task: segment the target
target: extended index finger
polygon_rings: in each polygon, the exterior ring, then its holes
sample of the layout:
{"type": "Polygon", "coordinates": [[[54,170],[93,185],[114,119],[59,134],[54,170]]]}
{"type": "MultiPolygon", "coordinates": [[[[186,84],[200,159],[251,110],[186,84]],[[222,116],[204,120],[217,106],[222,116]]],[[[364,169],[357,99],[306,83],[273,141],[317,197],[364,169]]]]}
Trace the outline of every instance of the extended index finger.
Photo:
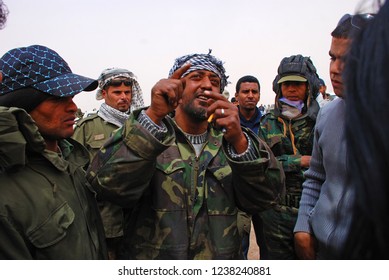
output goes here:
{"type": "Polygon", "coordinates": [[[173,79],[180,79],[183,74],[191,67],[191,64],[189,63],[184,65],[178,69],[172,74],[170,78],[173,79]]]}

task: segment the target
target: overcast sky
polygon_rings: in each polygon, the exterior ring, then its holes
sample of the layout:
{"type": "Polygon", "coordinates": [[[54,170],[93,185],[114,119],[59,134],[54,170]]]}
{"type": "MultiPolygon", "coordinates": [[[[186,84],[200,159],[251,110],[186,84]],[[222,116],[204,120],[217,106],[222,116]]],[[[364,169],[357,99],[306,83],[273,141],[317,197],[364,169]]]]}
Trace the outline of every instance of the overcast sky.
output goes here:
{"type": "MultiPolygon", "coordinates": [[[[6,27],[0,31],[0,51],[1,55],[10,49],[35,44],[45,45],[57,51],[69,64],[73,72],[93,78],[97,78],[103,69],[110,67],[126,68],[135,73],[143,91],[146,105],[150,105],[150,92],[153,85],[161,78],[166,78],[175,58],[190,53],[206,53],[212,48],[212,54],[224,61],[230,83],[226,89],[230,92],[230,98],[235,92],[235,83],[241,76],[249,74],[257,77],[261,84],[261,99],[259,103],[270,104],[274,102],[274,95],[271,85],[282,57],[299,54],[311,57],[320,75],[325,81],[328,87],[328,92],[332,93],[332,88],[329,78],[329,58],[328,53],[331,40],[330,34],[341,17],[346,13],[354,14],[365,1],[357,0],[233,0],[199,0],[195,1],[173,0],[154,1],[150,0],[112,0],[108,1],[96,0],[4,0],[10,12],[6,27]]],[[[100,102],[95,100],[95,93],[80,93],[74,100],[83,111],[99,108],[100,102]]]]}

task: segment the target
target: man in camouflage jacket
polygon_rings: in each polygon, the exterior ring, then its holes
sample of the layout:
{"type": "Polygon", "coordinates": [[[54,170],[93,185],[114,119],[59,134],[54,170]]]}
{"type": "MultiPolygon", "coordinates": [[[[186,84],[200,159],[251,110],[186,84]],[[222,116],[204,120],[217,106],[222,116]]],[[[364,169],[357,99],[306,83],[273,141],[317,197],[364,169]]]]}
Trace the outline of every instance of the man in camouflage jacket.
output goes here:
{"type": "Polygon", "coordinates": [[[132,259],[241,259],[241,242],[237,227],[237,208],[252,213],[263,211],[278,202],[283,186],[283,174],[282,169],[266,144],[248,130],[242,129],[240,125],[237,108],[221,94],[227,82],[223,63],[210,54],[195,54],[178,58],[169,75],[169,79],[160,80],[153,88],[150,107],[133,112],[123,127],[115,133],[112,139],[106,143],[94,159],[88,172],[88,179],[99,195],[128,209],[125,225],[125,234],[127,257],[132,259]]]}
{"type": "Polygon", "coordinates": [[[267,211],[260,213],[264,224],[264,231],[269,259],[295,259],[293,231],[297,216],[304,178],[304,173],[309,167],[313,144],[315,122],[319,107],[315,99],[319,86],[319,79],[314,66],[310,58],[299,55],[293,55],[282,60],[278,69],[278,74],[273,83],[273,89],[276,94],[274,110],[264,116],[261,120],[261,136],[267,142],[273,153],[282,164],[285,175],[286,195],[280,204],[267,211]]]}

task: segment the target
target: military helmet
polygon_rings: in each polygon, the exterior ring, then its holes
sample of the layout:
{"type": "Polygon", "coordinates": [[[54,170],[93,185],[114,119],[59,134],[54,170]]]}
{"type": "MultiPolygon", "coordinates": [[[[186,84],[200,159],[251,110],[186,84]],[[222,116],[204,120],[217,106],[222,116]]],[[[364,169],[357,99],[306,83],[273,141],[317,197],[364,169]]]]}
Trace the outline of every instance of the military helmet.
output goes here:
{"type": "Polygon", "coordinates": [[[309,91],[313,98],[316,98],[318,94],[320,81],[315,67],[310,57],[305,57],[299,54],[283,58],[278,68],[278,73],[273,82],[273,90],[277,95],[282,93],[281,92],[280,86],[282,82],[287,81],[283,78],[290,77],[294,77],[295,80],[300,81],[307,81],[308,85],[309,91]],[[300,79],[297,78],[300,77],[300,79]]]}
{"type": "Polygon", "coordinates": [[[308,95],[306,101],[305,101],[307,113],[309,117],[315,120],[319,109],[319,106],[315,98],[319,95],[320,81],[316,69],[310,57],[306,57],[299,54],[283,58],[278,68],[278,73],[273,82],[273,90],[276,94],[275,114],[280,114],[280,108],[279,99],[281,96],[281,84],[286,81],[294,81],[307,82],[308,86],[308,95]]]}

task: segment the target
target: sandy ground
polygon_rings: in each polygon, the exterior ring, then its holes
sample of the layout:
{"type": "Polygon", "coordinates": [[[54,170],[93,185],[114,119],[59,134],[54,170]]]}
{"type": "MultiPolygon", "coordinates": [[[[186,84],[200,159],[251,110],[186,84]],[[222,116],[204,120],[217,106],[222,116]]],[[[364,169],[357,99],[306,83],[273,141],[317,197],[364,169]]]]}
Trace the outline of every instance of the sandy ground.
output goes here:
{"type": "Polygon", "coordinates": [[[257,246],[254,229],[253,225],[251,223],[250,241],[249,249],[247,258],[250,260],[258,260],[259,258],[259,247],[257,246]]]}

